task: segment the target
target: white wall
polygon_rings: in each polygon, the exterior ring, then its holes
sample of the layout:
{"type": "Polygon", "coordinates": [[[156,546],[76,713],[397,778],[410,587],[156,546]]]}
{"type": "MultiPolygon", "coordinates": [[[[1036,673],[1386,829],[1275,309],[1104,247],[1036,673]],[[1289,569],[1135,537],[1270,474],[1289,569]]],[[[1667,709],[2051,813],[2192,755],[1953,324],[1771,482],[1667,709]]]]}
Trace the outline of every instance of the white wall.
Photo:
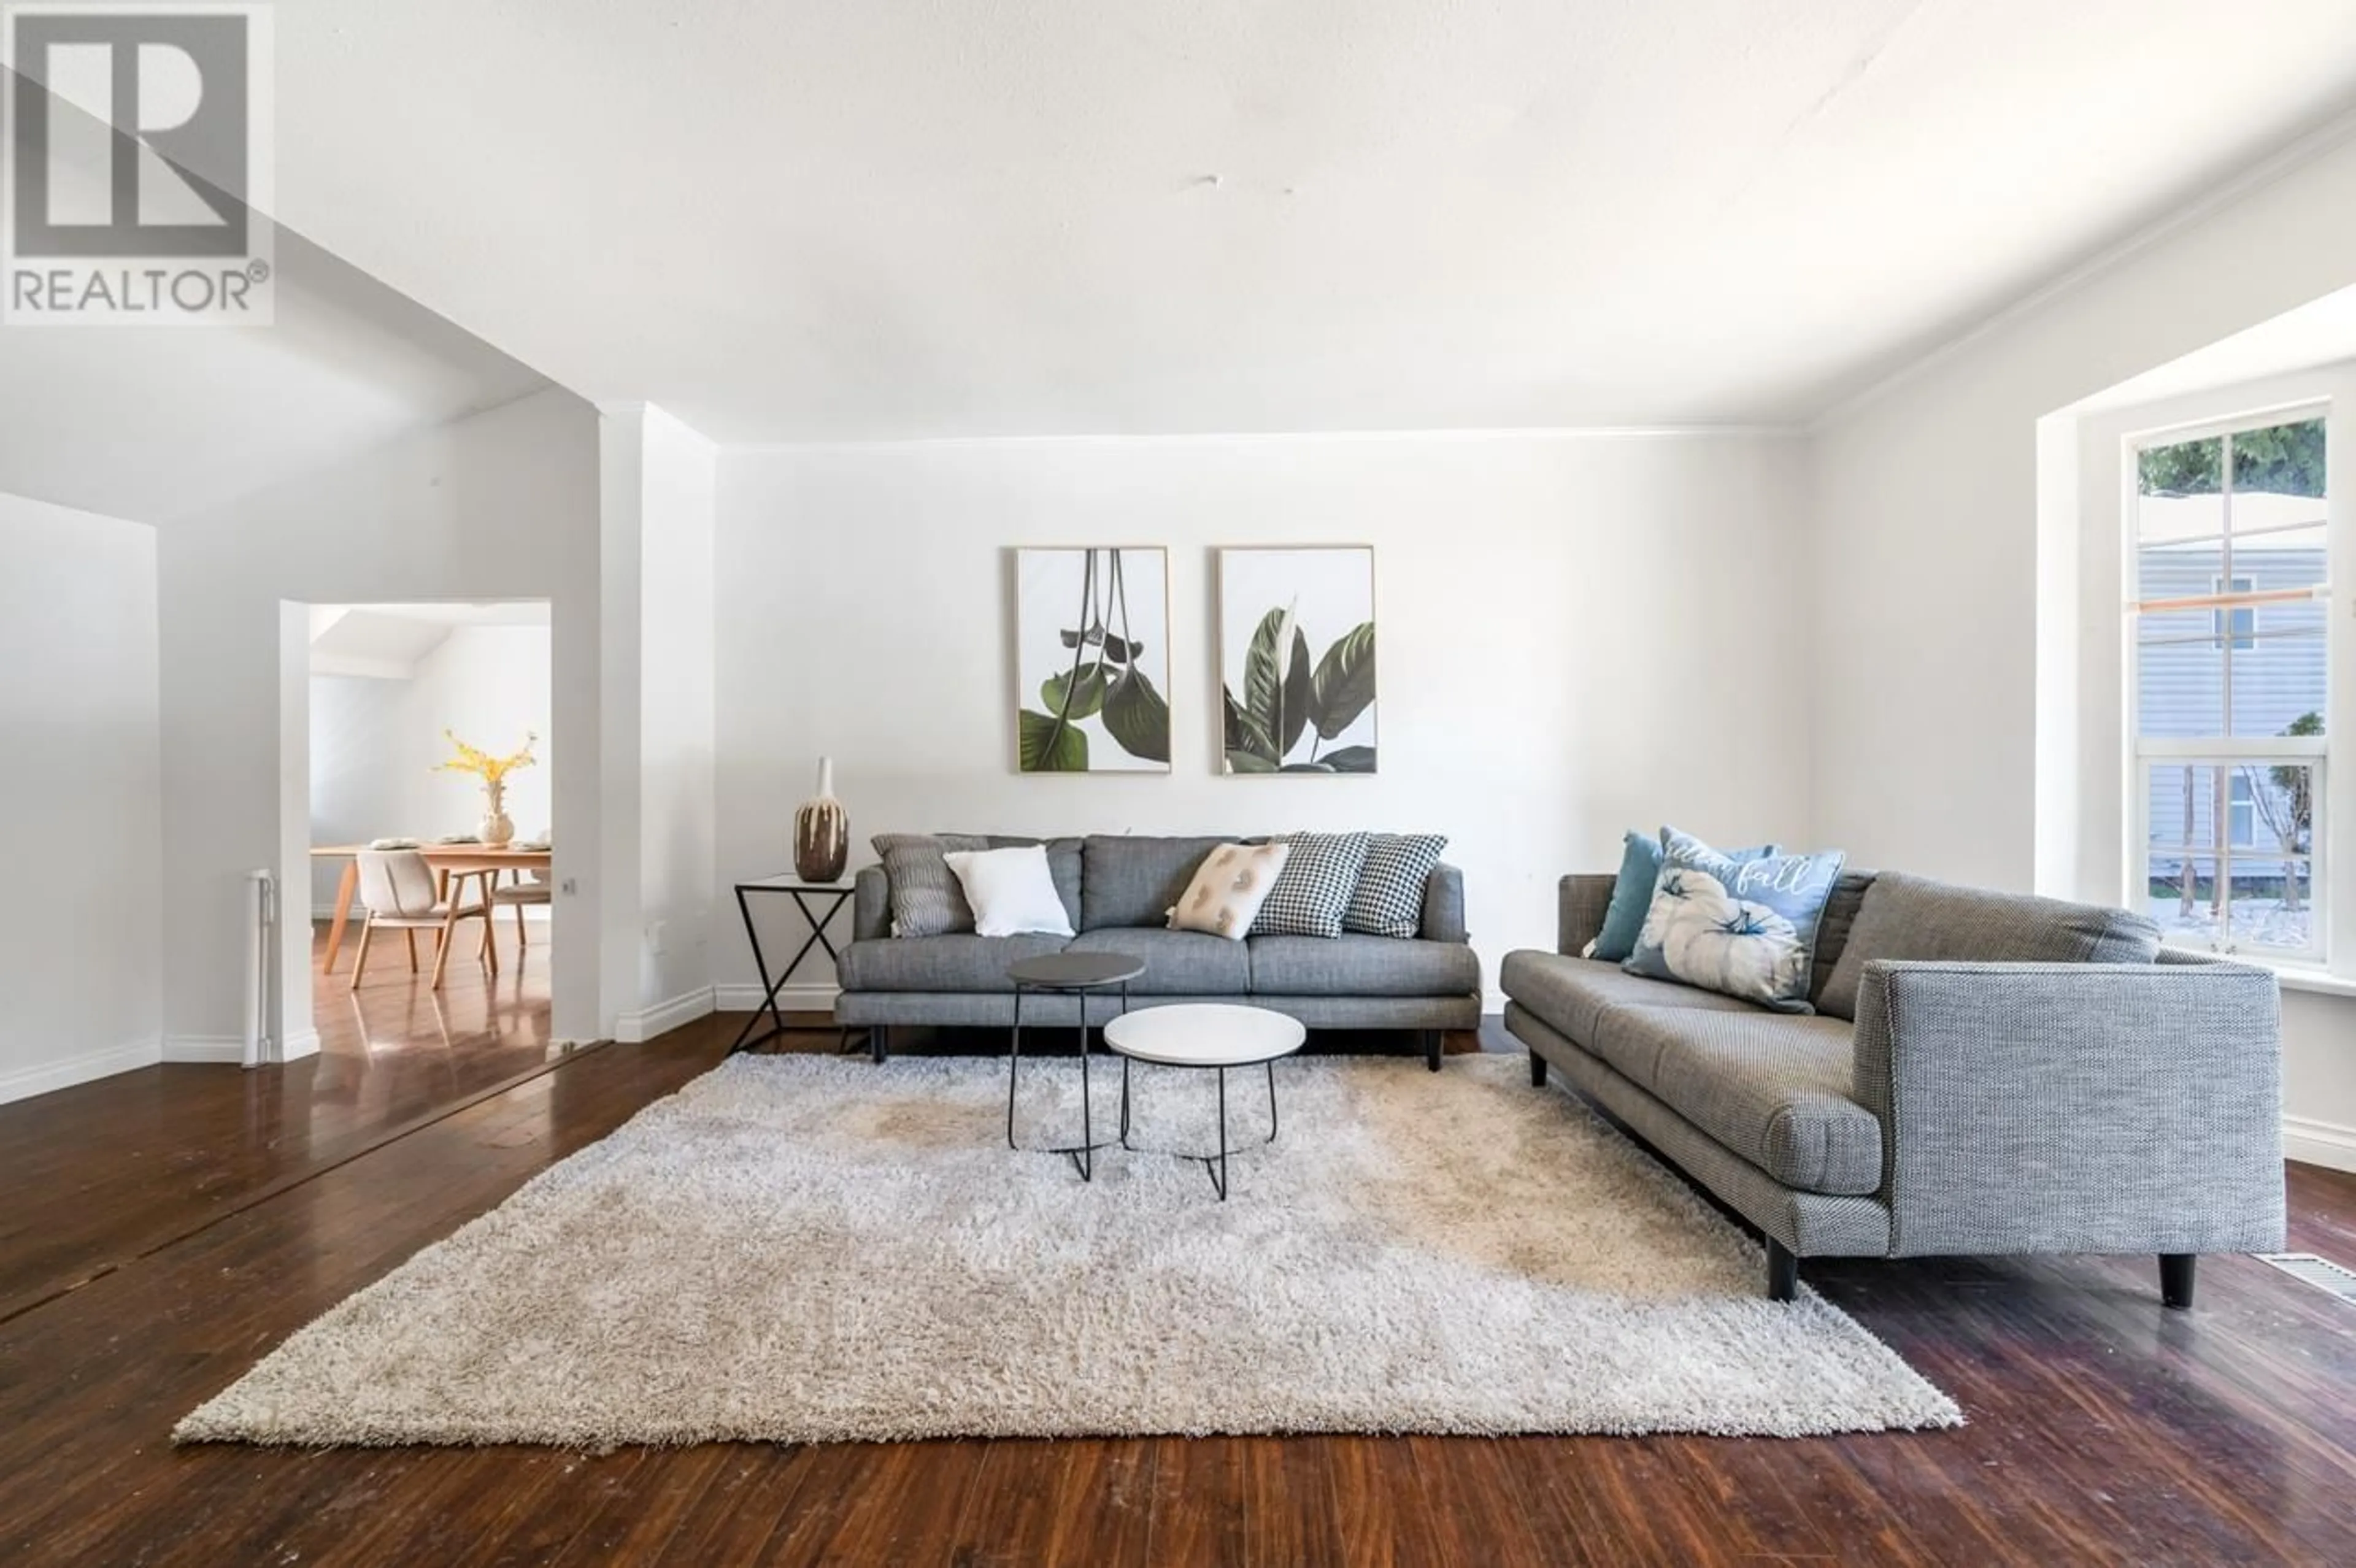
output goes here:
{"type": "Polygon", "coordinates": [[[713,895],[715,448],[659,408],[635,403],[605,409],[600,430],[600,481],[605,605],[600,667],[606,719],[600,764],[605,803],[605,859],[613,886],[627,894],[608,906],[600,943],[608,1012],[616,1040],[643,1040],[710,1012],[713,1005],[710,933],[713,895]]]}
{"type": "MultiPolygon", "coordinates": [[[[2117,886],[2067,886],[2053,880],[2086,864],[2068,824],[2054,824],[2040,859],[2038,813],[2084,809],[2083,791],[2040,790],[2040,690],[2050,731],[2066,678],[2040,669],[2039,419],[2356,279],[2356,144],[2316,147],[2254,174],[2245,187],[2124,254],[2052,290],[1826,423],[1812,447],[1815,661],[1814,840],[1844,844],[1858,863],[2116,901],[2117,886]]],[[[2310,1123],[2356,1130],[2356,1001],[2297,996],[2286,1012],[2286,1113],[2310,1123]]],[[[2062,557],[2048,549],[2041,560],[2058,592],[2071,592],[2062,557]]],[[[2069,656],[2049,620],[2043,645],[2057,661],[2069,656]]]]}
{"type": "MultiPolygon", "coordinates": [[[[551,389],[391,444],[159,529],[166,866],[164,901],[175,912],[166,938],[166,1029],[174,1050],[195,1058],[217,1051],[239,1029],[236,893],[245,869],[277,864],[291,889],[307,886],[307,788],[294,788],[291,832],[282,835],[281,795],[307,773],[307,678],[282,692],[282,603],[545,598],[552,606],[553,728],[581,757],[598,753],[599,582],[596,413],[571,394],[551,389]]],[[[600,899],[598,773],[584,766],[552,774],[556,859],[561,922],[594,930],[600,899]]],[[[553,1029],[561,1039],[602,1037],[596,966],[556,957],[553,1029]]],[[[307,928],[290,920],[282,954],[282,1003],[294,1050],[311,1013],[307,928]]],[[[305,641],[295,638],[292,664],[303,671],[305,641]]]]}
{"type": "Polygon", "coordinates": [[[0,735],[5,735],[7,765],[0,770],[0,854],[17,893],[0,907],[0,952],[6,955],[6,1005],[0,1012],[0,1101],[13,1100],[160,1060],[162,1004],[156,546],[150,528],[0,494],[0,735]]]}
{"type": "MultiPolygon", "coordinates": [[[[718,571],[719,884],[790,869],[790,817],[829,753],[860,845],[879,831],[1258,833],[1308,827],[1444,831],[1466,875],[1471,924],[1493,991],[1499,960],[1513,946],[1553,944],[1555,880],[1567,869],[1616,867],[1621,832],[1669,820],[1723,842],[1804,835],[1809,683],[1799,443],[1768,436],[1608,436],[1569,433],[1036,441],[727,451],[720,458],[718,571]],[[1214,545],[1367,542],[1376,549],[1383,772],[1374,778],[1220,777],[1211,552],[1214,545]],[[1010,546],[1161,543],[1170,548],[1174,767],[1168,776],[1021,776],[1012,770],[1010,546]]],[[[714,969],[724,988],[750,984],[755,971],[740,933],[714,933],[714,969]]]]}
{"type": "MultiPolygon", "coordinates": [[[[502,756],[522,746],[526,733],[537,733],[536,765],[508,775],[507,811],[519,837],[536,836],[552,827],[559,741],[552,718],[552,636],[544,624],[461,625],[422,658],[408,679],[314,674],[310,678],[310,821],[314,843],[353,843],[392,835],[423,837],[475,831],[482,817],[483,794],[478,779],[437,769],[454,753],[444,730],[502,756]]],[[[312,909],[322,912],[331,905],[341,867],[324,862],[313,869],[312,909]]]]}
{"type": "MultiPolygon", "coordinates": [[[[397,759],[406,753],[412,683],[406,680],[313,674],[309,682],[308,773],[310,835],[315,844],[363,843],[376,837],[408,832],[397,759]]],[[[331,908],[343,867],[324,860],[312,866],[307,906],[316,917],[331,908]]]]}

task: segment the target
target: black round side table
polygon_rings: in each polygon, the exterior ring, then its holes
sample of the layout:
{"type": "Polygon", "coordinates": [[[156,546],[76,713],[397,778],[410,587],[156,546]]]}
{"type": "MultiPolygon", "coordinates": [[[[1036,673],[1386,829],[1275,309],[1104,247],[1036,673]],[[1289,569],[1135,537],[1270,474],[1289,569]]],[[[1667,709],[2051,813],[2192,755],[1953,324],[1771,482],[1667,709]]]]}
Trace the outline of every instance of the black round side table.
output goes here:
{"type": "Polygon", "coordinates": [[[1021,1150],[1014,1133],[1023,996],[1028,992],[1074,995],[1078,998],[1080,1058],[1082,1066],[1083,1126],[1079,1145],[1033,1151],[1063,1154],[1070,1157],[1085,1181],[1092,1180],[1094,1150],[1100,1146],[1094,1140],[1090,1098],[1087,1003],[1087,993],[1117,986],[1120,993],[1122,1015],[1128,1011],[1129,982],[1146,970],[1145,961],[1125,953],[1061,953],[1016,961],[1006,971],[1014,989],[1014,1015],[1010,1058],[1007,1138],[1011,1149],[1021,1150]]]}

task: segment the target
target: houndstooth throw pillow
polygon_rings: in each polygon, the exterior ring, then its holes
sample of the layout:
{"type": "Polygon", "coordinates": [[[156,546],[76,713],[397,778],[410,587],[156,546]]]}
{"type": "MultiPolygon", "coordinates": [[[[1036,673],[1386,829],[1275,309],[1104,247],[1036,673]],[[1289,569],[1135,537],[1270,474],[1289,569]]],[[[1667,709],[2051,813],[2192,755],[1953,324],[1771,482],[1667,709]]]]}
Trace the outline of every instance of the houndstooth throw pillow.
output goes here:
{"type": "Polygon", "coordinates": [[[1366,860],[1373,835],[1362,832],[1344,834],[1300,833],[1283,836],[1278,840],[1289,846],[1289,855],[1251,927],[1251,935],[1298,935],[1337,938],[1343,933],[1344,913],[1366,860]]]}
{"type": "Polygon", "coordinates": [[[1344,915],[1344,928],[1350,933],[1410,939],[1420,933],[1425,887],[1449,840],[1442,835],[1375,835],[1361,874],[1344,915]]]}

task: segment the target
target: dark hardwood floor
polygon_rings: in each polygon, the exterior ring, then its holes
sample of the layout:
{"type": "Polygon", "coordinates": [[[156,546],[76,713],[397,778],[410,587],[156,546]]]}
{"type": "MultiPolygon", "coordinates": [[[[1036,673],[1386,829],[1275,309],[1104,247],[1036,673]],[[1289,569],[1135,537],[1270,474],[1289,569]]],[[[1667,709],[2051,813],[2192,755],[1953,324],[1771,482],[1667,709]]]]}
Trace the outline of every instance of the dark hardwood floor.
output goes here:
{"type": "MultiPolygon", "coordinates": [[[[715,1018],[648,1045],[592,1051],[248,1202],[202,1213],[176,1239],[0,1324],[0,1563],[453,1563],[1305,1564],[2351,1563],[2356,1546],[2356,1311],[2249,1258],[2208,1260],[2193,1313],[2164,1312],[2150,1259],[1807,1264],[1803,1275],[1957,1397],[1971,1424],[1958,1432],[1809,1440],[1302,1437],[626,1449],[604,1454],[525,1449],[297,1452],[169,1445],[168,1427],[299,1326],[720,1059],[738,1020],[715,1018]]],[[[98,1084],[80,1116],[81,1148],[8,1167],[11,1224],[64,1222],[120,1152],[98,1084]]],[[[2356,1256],[2356,1177],[2292,1167],[2294,1246],[2356,1256]]],[[[186,1113],[232,1142],[248,1135],[241,1104],[191,1083],[186,1113]]],[[[134,1141],[158,1086],[112,1081],[134,1141]]],[[[833,1050],[830,1030],[787,1037],[791,1049],[833,1050]]]]}
{"type": "MultiPolygon", "coordinates": [[[[475,958],[472,938],[462,940],[439,994],[410,969],[397,937],[379,949],[359,990],[350,988],[354,940],[347,942],[336,976],[323,976],[325,925],[315,933],[313,959],[317,1053],[275,1072],[174,1064],[144,1069],[0,1107],[0,1323],[27,1306],[154,1248],[227,1211],[365,1150],[389,1135],[545,1066],[566,1053],[551,1042],[548,926],[541,923],[519,956],[511,923],[499,924],[501,973],[495,980],[475,958]]],[[[430,941],[419,943],[430,971],[430,941]]]]}

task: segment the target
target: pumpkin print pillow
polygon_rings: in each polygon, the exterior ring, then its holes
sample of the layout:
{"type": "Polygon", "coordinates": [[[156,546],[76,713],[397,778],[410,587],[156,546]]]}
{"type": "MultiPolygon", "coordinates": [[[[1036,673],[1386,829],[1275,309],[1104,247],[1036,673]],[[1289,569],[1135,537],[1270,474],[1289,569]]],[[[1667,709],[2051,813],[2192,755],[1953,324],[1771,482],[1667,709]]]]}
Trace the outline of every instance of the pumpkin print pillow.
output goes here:
{"type": "Polygon", "coordinates": [[[1846,856],[1840,851],[1774,856],[1740,863],[1688,835],[1664,828],[1662,869],[1634,949],[1622,966],[1632,974],[1686,984],[1790,1012],[1812,1012],[1808,1000],[1818,926],[1846,856]]]}

